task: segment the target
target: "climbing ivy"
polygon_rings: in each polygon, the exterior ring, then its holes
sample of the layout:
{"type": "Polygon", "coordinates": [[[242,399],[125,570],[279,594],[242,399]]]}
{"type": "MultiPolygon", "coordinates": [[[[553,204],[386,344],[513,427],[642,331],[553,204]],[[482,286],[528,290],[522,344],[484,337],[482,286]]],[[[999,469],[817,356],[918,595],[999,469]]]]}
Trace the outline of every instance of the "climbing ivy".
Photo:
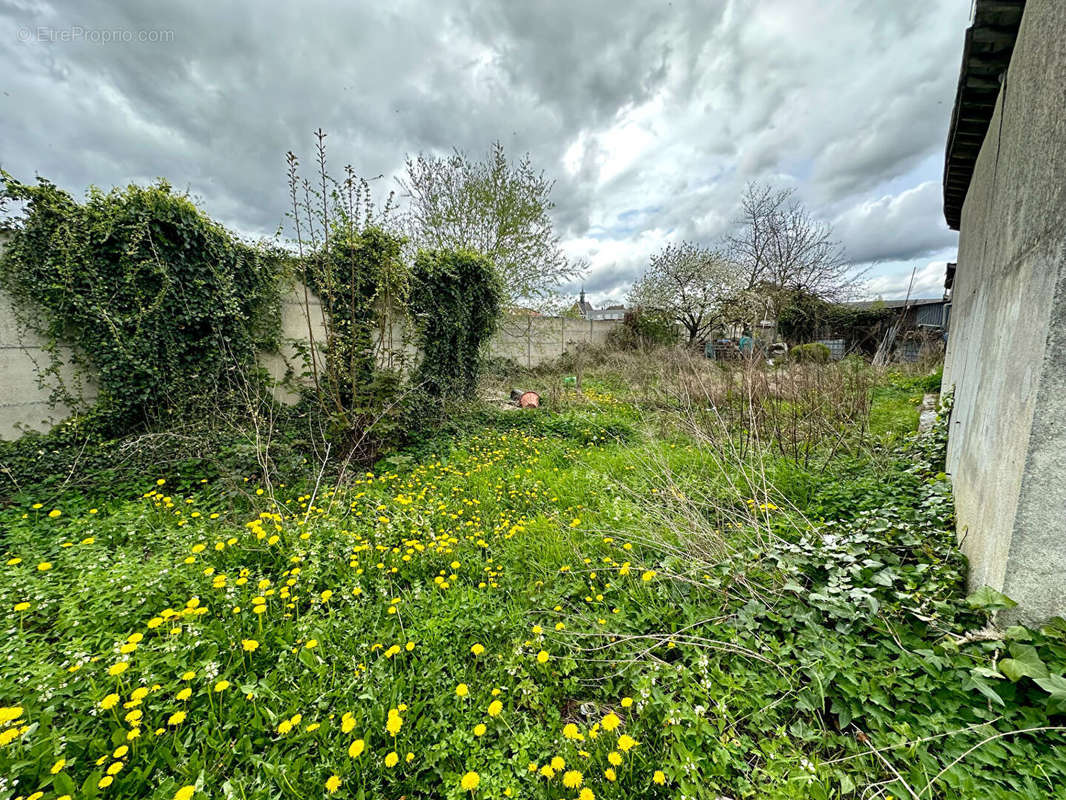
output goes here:
{"type": "Polygon", "coordinates": [[[322,345],[325,364],[324,387],[327,395],[336,399],[341,408],[350,409],[361,404],[363,391],[374,379],[378,366],[378,356],[385,360],[387,347],[385,341],[392,315],[403,308],[407,291],[407,270],[401,258],[402,239],[377,225],[360,230],[338,230],[324,247],[307,259],[304,274],[308,284],[324,305],[327,339],[322,345]]]}
{"type": "Polygon", "coordinates": [[[503,293],[502,285],[489,260],[484,256],[469,250],[419,251],[415,259],[411,279],[410,308],[418,343],[423,355],[417,377],[428,393],[436,397],[469,398],[475,388],[480,366],[480,347],[496,329],[503,293]]]}
{"type": "Polygon", "coordinates": [[[0,285],[15,297],[52,352],[51,374],[58,375],[59,341],[74,345],[74,358],[91,367],[100,388],[95,411],[107,431],[133,430],[199,404],[217,402],[254,369],[256,351],[271,346],[279,330],[280,276],[285,259],[279,253],[246,244],[202,213],[188,197],[174,193],[166,181],[104,192],[93,188],[82,204],[44,178],[28,186],[4,172],[1,199],[11,234],[0,258],[0,285]]]}

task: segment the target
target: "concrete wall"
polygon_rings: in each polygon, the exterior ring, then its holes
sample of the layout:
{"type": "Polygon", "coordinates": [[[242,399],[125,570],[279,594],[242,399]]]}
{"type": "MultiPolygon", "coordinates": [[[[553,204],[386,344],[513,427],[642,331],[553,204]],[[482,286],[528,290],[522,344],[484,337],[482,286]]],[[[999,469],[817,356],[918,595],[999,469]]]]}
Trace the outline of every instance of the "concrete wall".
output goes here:
{"type": "Polygon", "coordinates": [[[1066,110],[1066,4],[1060,0],[1029,0],[1003,90],[981,151],[963,209],[958,263],[953,292],[952,322],[945,366],[945,386],[955,386],[955,401],[947,466],[954,482],[960,542],[971,563],[971,586],[990,585],[1020,602],[1015,615],[1031,621],[1066,612],[1066,110]]]}
{"type": "Polygon", "coordinates": [[[556,358],[566,351],[573,350],[575,344],[582,343],[593,345],[605,345],[610,330],[622,324],[620,320],[587,320],[558,317],[507,316],[502,319],[498,330],[489,343],[489,356],[507,358],[525,367],[533,367],[556,358]]]}
{"type": "MultiPolygon", "coordinates": [[[[72,408],[62,404],[52,407],[48,401],[57,382],[45,373],[51,367],[52,357],[41,338],[21,324],[13,299],[6,292],[0,291],[0,439],[16,438],[25,430],[46,430],[72,413],[72,408]]],[[[96,386],[88,375],[70,365],[71,348],[60,347],[58,354],[64,365],[59,374],[62,383],[70,390],[75,390],[87,402],[96,397],[96,386]]]]}
{"type": "Polygon", "coordinates": [[[301,351],[313,334],[315,343],[320,346],[326,337],[320,300],[313,293],[307,292],[302,284],[297,284],[283,296],[281,306],[281,342],[277,352],[261,353],[258,358],[259,365],[266,369],[274,380],[274,397],[281,402],[294,403],[298,398],[293,380],[298,380],[306,367],[305,358],[301,351]]]}
{"type": "MultiPolygon", "coordinates": [[[[38,378],[51,362],[36,335],[18,325],[16,309],[8,296],[0,292],[0,439],[16,438],[25,430],[47,430],[73,411],[64,405],[52,408],[49,403],[51,384],[38,378]]],[[[555,317],[505,316],[489,345],[489,355],[508,358],[524,366],[534,366],[553,359],[579,342],[604,344],[609,330],[620,325],[620,321],[589,321],[555,317]]],[[[259,362],[275,380],[274,395],[280,402],[294,402],[297,397],[293,380],[298,381],[305,368],[305,360],[300,350],[306,350],[309,336],[304,287],[298,284],[284,296],[282,303],[282,343],[277,353],[260,353],[259,362]]],[[[396,321],[379,339],[378,357],[381,364],[415,363],[418,354],[404,325],[396,321]]],[[[91,377],[68,368],[63,371],[64,381],[71,388],[82,386],[81,398],[90,402],[97,394],[91,377]]],[[[325,336],[320,300],[308,293],[311,328],[316,343],[321,345],[325,336]]],[[[61,353],[66,361],[70,348],[62,348],[61,353]]]]}

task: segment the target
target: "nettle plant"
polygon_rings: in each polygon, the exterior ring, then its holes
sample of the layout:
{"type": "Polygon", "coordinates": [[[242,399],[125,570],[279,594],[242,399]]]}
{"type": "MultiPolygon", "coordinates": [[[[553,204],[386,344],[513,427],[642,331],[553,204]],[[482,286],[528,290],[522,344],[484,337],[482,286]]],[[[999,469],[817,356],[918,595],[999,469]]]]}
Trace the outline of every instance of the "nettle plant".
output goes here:
{"type": "Polygon", "coordinates": [[[54,400],[84,408],[79,388],[64,381],[60,342],[73,345],[72,360],[90,368],[100,389],[94,411],[105,432],[135,430],[198,406],[216,404],[255,372],[255,353],[273,346],[279,330],[280,278],[285,260],[278,252],[245,243],[202,213],[187,196],[175,194],[165,180],[147,187],[132,185],[105,193],[93,187],[82,204],[44,178],[30,186],[3,172],[0,199],[11,234],[0,258],[0,285],[18,301],[23,323],[45,339],[51,362],[42,369],[42,379],[52,379],[54,400]]]}

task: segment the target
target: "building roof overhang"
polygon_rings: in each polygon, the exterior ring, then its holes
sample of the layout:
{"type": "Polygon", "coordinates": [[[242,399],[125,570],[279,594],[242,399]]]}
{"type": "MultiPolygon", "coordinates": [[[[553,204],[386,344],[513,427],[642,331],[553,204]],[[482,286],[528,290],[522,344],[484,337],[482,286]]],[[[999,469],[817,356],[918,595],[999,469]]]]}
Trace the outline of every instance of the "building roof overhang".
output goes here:
{"type": "Polygon", "coordinates": [[[1009,64],[1024,11],[1025,0],[976,0],[973,24],[966,31],[961,71],[947,144],[943,182],[945,220],[951,229],[959,230],[962,210],[977,159],[995,109],[1003,77],[1009,64]]]}

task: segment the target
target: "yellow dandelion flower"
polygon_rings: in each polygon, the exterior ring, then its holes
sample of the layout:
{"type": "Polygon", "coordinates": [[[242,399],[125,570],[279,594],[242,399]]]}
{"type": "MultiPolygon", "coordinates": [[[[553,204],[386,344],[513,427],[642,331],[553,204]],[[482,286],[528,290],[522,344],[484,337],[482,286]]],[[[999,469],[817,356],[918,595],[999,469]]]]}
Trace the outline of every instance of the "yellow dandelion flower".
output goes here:
{"type": "Polygon", "coordinates": [[[348,752],[349,757],[354,759],[359,757],[365,751],[365,741],[362,739],[357,739],[353,741],[349,747],[348,752]]]}
{"type": "Polygon", "coordinates": [[[460,785],[463,790],[472,792],[479,786],[480,780],[479,773],[471,771],[466,773],[461,780],[460,785]]]}
{"type": "Polygon", "coordinates": [[[576,770],[569,770],[564,773],[562,780],[563,784],[566,788],[579,788],[583,782],[583,776],[581,772],[576,770]]]}
{"type": "Polygon", "coordinates": [[[653,782],[659,785],[664,785],[666,781],[666,777],[663,771],[659,770],[656,770],[653,775],[653,782]]]}
{"type": "Polygon", "coordinates": [[[398,754],[394,751],[390,751],[386,756],[384,760],[385,765],[387,768],[391,768],[395,766],[399,762],[399,758],[398,754]]]}
{"type": "Polygon", "coordinates": [[[333,774],[325,781],[325,787],[328,793],[333,794],[338,790],[341,784],[341,780],[337,775],[333,774]]]}
{"type": "Polygon", "coordinates": [[[584,736],[580,733],[576,724],[572,723],[564,725],[562,732],[565,738],[575,741],[584,741],[584,736]]]}

